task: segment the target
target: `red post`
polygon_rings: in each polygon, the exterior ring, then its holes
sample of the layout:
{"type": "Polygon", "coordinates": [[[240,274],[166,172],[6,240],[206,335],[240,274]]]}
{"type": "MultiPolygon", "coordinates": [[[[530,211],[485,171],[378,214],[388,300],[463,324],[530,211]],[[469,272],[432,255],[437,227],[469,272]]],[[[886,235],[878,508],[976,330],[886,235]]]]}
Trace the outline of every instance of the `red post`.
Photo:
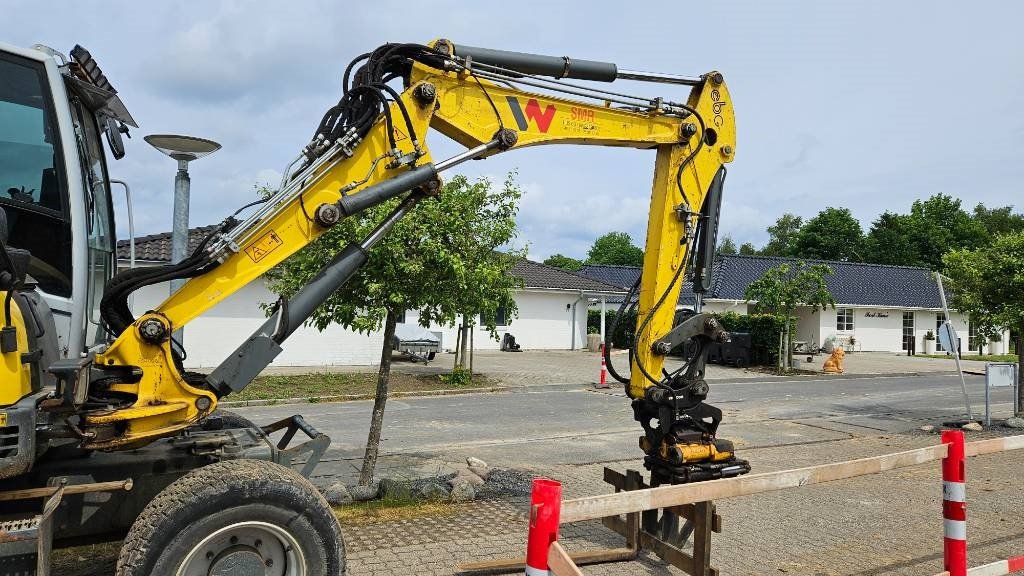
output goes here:
{"type": "Polygon", "coordinates": [[[941,441],[948,446],[947,456],[942,460],[944,536],[944,567],[950,576],[967,576],[967,544],[964,433],[959,430],[944,430],[941,436],[941,441]]]}
{"type": "Polygon", "coordinates": [[[558,533],[560,520],[561,484],[553,480],[542,478],[534,478],[532,486],[532,491],[525,574],[529,576],[549,576],[548,561],[549,548],[558,538],[558,533]]]}
{"type": "Polygon", "coordinates": [[[596,388],[605,389],[609,388],[606,378],[607,378],[607,370],[605,358],[604,353],[604,344],[601,344],[599,349],[600,361],[600,373],[599,382],[596,388]]]}

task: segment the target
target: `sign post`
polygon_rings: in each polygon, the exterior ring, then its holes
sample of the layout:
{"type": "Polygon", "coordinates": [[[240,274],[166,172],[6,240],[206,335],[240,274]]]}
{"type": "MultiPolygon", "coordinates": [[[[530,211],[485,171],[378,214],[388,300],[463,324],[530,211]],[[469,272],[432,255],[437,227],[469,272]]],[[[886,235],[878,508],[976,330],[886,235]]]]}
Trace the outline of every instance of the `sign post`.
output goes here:
{"type": "Polygon", "coordinates": [[[966,387],[964,375],[961,367],[960,360],[958,341],[955,330],[949,321],[950,315],[942,281],[942,274],[935,272],[936,281],[938,285],[940,297],[946,319],[938,331],[938,339],[943,348],[953,354],[961,382],[961,386],[966,408],[968,420],[973,420],[973,415],[966,387]]]}
{"type": "Polygon", "coordinates": [[[986,427],[991,425],[990,408],[990,389],[998,387],[1013,387],[1015,392],[1014,395],[1014,414],[1017,414],[1017,402],[1016,385],[1017,381],[1016,372],[1017,366],[1013,363],[986,363],[985,416],[986,427]]]}

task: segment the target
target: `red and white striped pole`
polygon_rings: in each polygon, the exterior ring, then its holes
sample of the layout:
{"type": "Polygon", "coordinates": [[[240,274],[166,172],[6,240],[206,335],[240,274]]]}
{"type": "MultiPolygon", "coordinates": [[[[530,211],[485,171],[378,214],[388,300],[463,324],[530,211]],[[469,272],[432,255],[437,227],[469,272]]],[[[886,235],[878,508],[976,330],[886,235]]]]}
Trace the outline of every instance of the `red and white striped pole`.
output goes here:
{"type": "Polygon", "coordinates": [[[530,576],[549,576],[548,558],[550,545],[557,540],[560,520],[561,492],[562,488],[559,482],[543,478],[535,478],[532,485],[532,489],[525,575],[530,576]]]}
{"type": "Polygon", "coordinates": [[[605,389],[609,388],[609,386],[607,383],[607,369],[604,352],[604,344],[601,344],[599,349],[600,361],[600,373],[599,382],[596,388],[605,389]]]}
{"type": "Polygon", "coordinates": [[[967,544],[964,433],[960,430],[944,430],[941,435],[941,441],[948,446],[947,455],[942,461],[944,536],[944,569],[952,576],[967,576],[967,544]]]}

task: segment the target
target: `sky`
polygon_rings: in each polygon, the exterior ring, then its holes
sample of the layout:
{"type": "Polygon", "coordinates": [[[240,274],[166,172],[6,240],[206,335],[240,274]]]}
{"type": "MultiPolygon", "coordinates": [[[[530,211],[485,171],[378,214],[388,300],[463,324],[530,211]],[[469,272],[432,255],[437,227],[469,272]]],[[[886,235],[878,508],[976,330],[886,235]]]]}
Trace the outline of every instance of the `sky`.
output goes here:
{"type": "MultiPolygon", "coordinates": [[[[760,246],[767,240],[766,227],[785,211],[808,217],[830,206],[849,207],[865,228],[884,210],[906,212],[914,200],[942,192],[962,199],[966,207],[1024,205],[1024,34],[1020,33],[1024,4],[1013,2],[878,1],[860,2],[669,2],[633,10],[618,2],[397,2],[386,0],[255,2],[72,2],[0,0],[0,42],[26,47],[40,42],[66,53],[78,42],[90,50],[140,125],[126,143],[127,157],[110,163],[111,175],[132,184],[137,235],[170,230],[175,163],[143,142],[144,134],[187,133],[219,141],[224,149],[192,165],[191,225],[214,224],[254,197],[254,185],[277,182],[282,168],[308,141],[325,110],[340,98],[340,76],[351,59],[386,42],[427,42],[438,37],[469,45],[616,62],[620,68],[693,75],[719,69],[730,87],[737,119],[736,156],[726,180],[720,234],[760,246]]],[[[557,252],[582,259],[595,237],[612,230],[626,231],[642,246],[655,155],[651,151],[561,146],[524,149],[458,167],[466,176],[500,179],[514,169],[525,192],[519,213],[520,242],[536,260],[557,252]]],[[[627,84],[628,92],[684,100],[685,86],[627,84]]],[[[436,133],[427,138],[435,158],[451,156],[459,147],[436,133]]],[[[119,238],[127,235],[126,218],[119,219],[119,238]]]]}

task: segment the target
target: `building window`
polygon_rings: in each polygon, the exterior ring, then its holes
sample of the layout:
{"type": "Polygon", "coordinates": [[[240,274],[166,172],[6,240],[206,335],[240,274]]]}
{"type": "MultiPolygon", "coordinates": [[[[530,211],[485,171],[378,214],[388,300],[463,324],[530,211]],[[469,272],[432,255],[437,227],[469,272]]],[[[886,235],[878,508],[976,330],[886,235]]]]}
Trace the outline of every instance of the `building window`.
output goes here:
{"type": "Polygon", "coordinates": [[[913,311],[903,312],[902,327],[903,340],[902,349],[907,350],[911,349],[915,340],[915,315],[913,311]]]}
{"type": "MultiPolygon", "coordinates": [[[[494,313],[495,327],[502,327],[507,326],[507,313],[505,308],[503,305],[499,305],[496,309],[494,313]]],[[[486,326],[486,316],[482,313],[480,316],[480,326],[486,326]]]]}
{"type": "Polygon", "coordinates": [[[397,319],[396,323],[403,324],[407,322],[407,312],[408,311],[404,310],[397,314],[397,319]]]}
{"type": "Polygon", "coordinates": [[[838,308],[836,312],[836,330],[842,332],[850,332],[854,330],[854,311],[850,308],[838,308]]]}
{"type": "Polygon", "coordinates": [[[973,350],[976,351],[980,349],[982,343],[978,337],[976,324],[970,321],[968,330],[969,342],[969,350],[973,350]]]}

